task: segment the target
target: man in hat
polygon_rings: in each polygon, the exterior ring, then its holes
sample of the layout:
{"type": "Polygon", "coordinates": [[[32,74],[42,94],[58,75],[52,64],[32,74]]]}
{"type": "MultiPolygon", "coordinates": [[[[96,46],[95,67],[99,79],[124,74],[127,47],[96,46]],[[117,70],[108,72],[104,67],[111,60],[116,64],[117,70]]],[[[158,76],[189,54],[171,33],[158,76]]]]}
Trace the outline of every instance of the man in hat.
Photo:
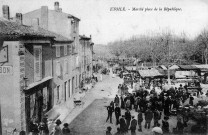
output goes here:
{"type": "Polygon", "coordinates": [[[160,112],[156,109],[158,108],[155,109],[153,115],[154,113],[154,126],[155,128],[158,124],[159,119],[160,121],[160,112]]]}
{"type": "Polygon", "coordinates": [[[129,129],[130,122],[131,120],[131,114],[128,108],[127,111],[125,113],[125,117],[127,125],[127,129],[129,129]]]}
{"type": "Polygon", "coordinates": [[[124,118],[125,118],[125,115],[122,115],[122,118],[120,118],[120,131],[121,133],[125,133],[129,130],[125,127],[127,127],[126,124],[126,122],[124,118]]]}
{"type": "Polygon", "coordinates": [[[116,121],[116,125],[120,124],[119,123],[119,118],[121,115],[121,110],[119,106],[117,105],[119,104],[116,104],[115,113],[116,121]]]}
{"type": "Polygon", "coordinates": [[[70,130],[68,126],[69,126],[68,123],[64,123],[64,126],[62,130],[63,135],[70,135],[70,130]]]}
{"type": "Polygon", "coordinates": [[[142,128],[141,124],[143,120],[143,116],[141,110],[138,110],[138,124],[139,128],[138,131],[142,132],[142,128]]]}
{"type": "Polygon", "coordinates": [[[112,128],[109,126],[108,126],[106,131],[106,135],[112,135],[111,132],[112,128]]]}
{"type": "Polygon", "coordinates": [[[169,124],[167,120],[170,119],[166,116],[165,116],[163,121],[162,122],[162,129],[164,133],[169,133],[169,124]]]}
{"type": "Polygon", "coordinates": [[[119,105],[120,101],[119,103],[119,98],[117,94],[116,97],[114,99],[114,103],[119,105]]]}
{"type": "Polygon", "coordinates": [[[114,110],[114,108],[112,104],[111,105],[107,107],[108,115],[107,120],[106,118],[106,123],[110,117],[110,123],[112,123],[112,114],[114,110]]]}
{"type": "Polygon", "coordinates": [[[153,112],[148,108],[145,113],[145,128],[149,128],[148,129],[150,128],[151,121],[153,117],[153,112]]]}
{"type": "Polygon", "coordinates": [[[169,116],[169,112],[170,110],[169,111],[170,107],[169,109],[170,105],[170,99],[169,101],[168,97],[165,96],[164,109],[164,114],[165,116],[169,116]]]}
{"type": "Polygon", "coordinates": [[[137,120],[133,117],[135,116],[132,116],[131,127],[130,125],[131,135],[136,135],[136,132],[135,132],[137,124],[137,120]]]}

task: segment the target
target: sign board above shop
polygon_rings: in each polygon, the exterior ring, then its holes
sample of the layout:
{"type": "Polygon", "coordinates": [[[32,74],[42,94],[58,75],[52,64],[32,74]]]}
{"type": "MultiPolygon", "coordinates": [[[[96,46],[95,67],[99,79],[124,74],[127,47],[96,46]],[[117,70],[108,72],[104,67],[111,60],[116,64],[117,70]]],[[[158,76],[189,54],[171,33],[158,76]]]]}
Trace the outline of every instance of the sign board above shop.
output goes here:
{"type": "Polygon", "coordinates": [[[12,66],[0,66],[0,75],[12,75],[13,71],[13,70],[12,66]]]}

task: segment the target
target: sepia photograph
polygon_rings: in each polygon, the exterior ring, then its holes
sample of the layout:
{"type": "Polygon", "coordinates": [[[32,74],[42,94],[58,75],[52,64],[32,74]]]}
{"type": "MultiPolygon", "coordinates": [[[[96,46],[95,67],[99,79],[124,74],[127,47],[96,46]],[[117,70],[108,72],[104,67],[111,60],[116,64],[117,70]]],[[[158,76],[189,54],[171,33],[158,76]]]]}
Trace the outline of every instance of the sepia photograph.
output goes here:
{"type": "Polygon", "coordinates": [[[0,135],[208,135],[208,0],[0,0],[0,135]]]}

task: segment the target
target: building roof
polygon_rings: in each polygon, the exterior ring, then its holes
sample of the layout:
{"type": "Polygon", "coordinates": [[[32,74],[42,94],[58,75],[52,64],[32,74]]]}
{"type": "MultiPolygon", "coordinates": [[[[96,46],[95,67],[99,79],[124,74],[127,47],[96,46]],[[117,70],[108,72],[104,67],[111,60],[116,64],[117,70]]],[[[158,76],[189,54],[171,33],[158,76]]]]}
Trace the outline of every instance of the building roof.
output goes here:
{"type": "Polygon", "coordinates": [[[164,75],[159,72],[159,71],[155,69],[150,69],[152,70],[139,70],[139,72],[140,76],[145,77],[151,77],[164,76],[164,75]]]}
{"type": "Polygon", "coordinates": [[[40,27],[39,26],[37,30],[34,30],[34,28],[32,26],[22,25],[15,22],[10,21],[6,20],[8,19],[0,18],[0,35],[8,36],[12,36],[19,37],[19,36],[23,37],[27,36],[38,37],[49,37],[54,38],[55,41],[62,42],[71,42],[71,40],[59,34],[57,34],[53,32],[46,30],[40,27]]]}
{"type": "Polygon", "coordinates": [[[167,67],[163,65],[162,65],[158,66],[158,67],[164,70],[167,70],[167,67]]]}
{"type": "Polygon", "coordinates": [[[187,70],[196,70],[200,68],[195,67],[197,66],[191,65],[179,65],[180,69],[187,70]]]}
{"type": "Polygon", "coordinates": [[[39,27],[38,29],[39,31],[44,32],[54,37],[55,37],[54,40],[60,42],[71,42],[73,41],[68,38],[56,33],[49,31],[39,27]]]}
{"type": "Polygon", "coordinates": [[[36,31],[30,26],[22,25],[19,24],[15,22],[13,22],[3,18],[0,18],[0,35],[7,36],[17,36],[15,37],[24,36],[41,37],[49,37],[53,38],[56,37],[52,35],[48,32],[45,31],[47,30],[42,30],[41,28],[36,31]]]}
{"type": "Polygon", "coordinates": [[[169,69],[172,70],[179,69],[179,66],[175,65],[172,65],[172,67],[171,65],[169,69]]]}
{"type": "Polygon", "coordinates": [[[201,65],[193,65],[196,66],[198,68],[203,71],[207,71],[208,69],[208,64],[205,64],[201,65]]]}
{"type": "Polygon", "coordinates": [[[80,39],[83,39],[90,40],[91,38],[84,35],[79,35],[80,39]]]}

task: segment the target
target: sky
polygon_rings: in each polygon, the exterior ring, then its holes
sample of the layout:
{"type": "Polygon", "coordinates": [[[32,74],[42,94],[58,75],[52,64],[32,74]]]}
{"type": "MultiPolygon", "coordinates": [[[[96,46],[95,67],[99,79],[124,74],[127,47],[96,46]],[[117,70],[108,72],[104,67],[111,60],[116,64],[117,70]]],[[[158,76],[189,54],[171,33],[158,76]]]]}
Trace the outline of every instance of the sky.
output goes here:
{"type": "MultiPolygon", "coordinates": [[[[39,8],[42,6],[48,6],[49,9],[54,9],[54,2],[58,1],[60,6],[63,12],[71,14],[81,19],[80,24],[80,34],[88,36],[92,35],[92,39],[95,44],[106,44],[113,41],[118,40],[124,40],[129,38],[135,35],[153,35],[156,33],[160,33],[168,30],[175,34],[180,36],[183,33],[185,33],[187,37],[192,38],[196,37],[201,31],[208,28],[208,0],[0,0],[0,6],[5,5],[9,5],[10,11],[11,16],[15,16],[15,13],[19,12],[24,14],[28,12],[39,8]],[[126,11],[109,11],[113,7],[125,7],[126,11]],[[178,8],[180,11],[164,11],[164,7],[173,8],[178,8]],[[132,8],[143,8],[143,11],[132,11],[132,8]],[[145,8],[153,9],[152,11],[148,11],[144,12],[145,8]],[[162,10],[158,11],[160,7],[162,10]],[[158,9],[155,11],[154,9],[158,9]]],[[[0,10],[0,16],[2,16],[2,10],[0,10]]]]}

